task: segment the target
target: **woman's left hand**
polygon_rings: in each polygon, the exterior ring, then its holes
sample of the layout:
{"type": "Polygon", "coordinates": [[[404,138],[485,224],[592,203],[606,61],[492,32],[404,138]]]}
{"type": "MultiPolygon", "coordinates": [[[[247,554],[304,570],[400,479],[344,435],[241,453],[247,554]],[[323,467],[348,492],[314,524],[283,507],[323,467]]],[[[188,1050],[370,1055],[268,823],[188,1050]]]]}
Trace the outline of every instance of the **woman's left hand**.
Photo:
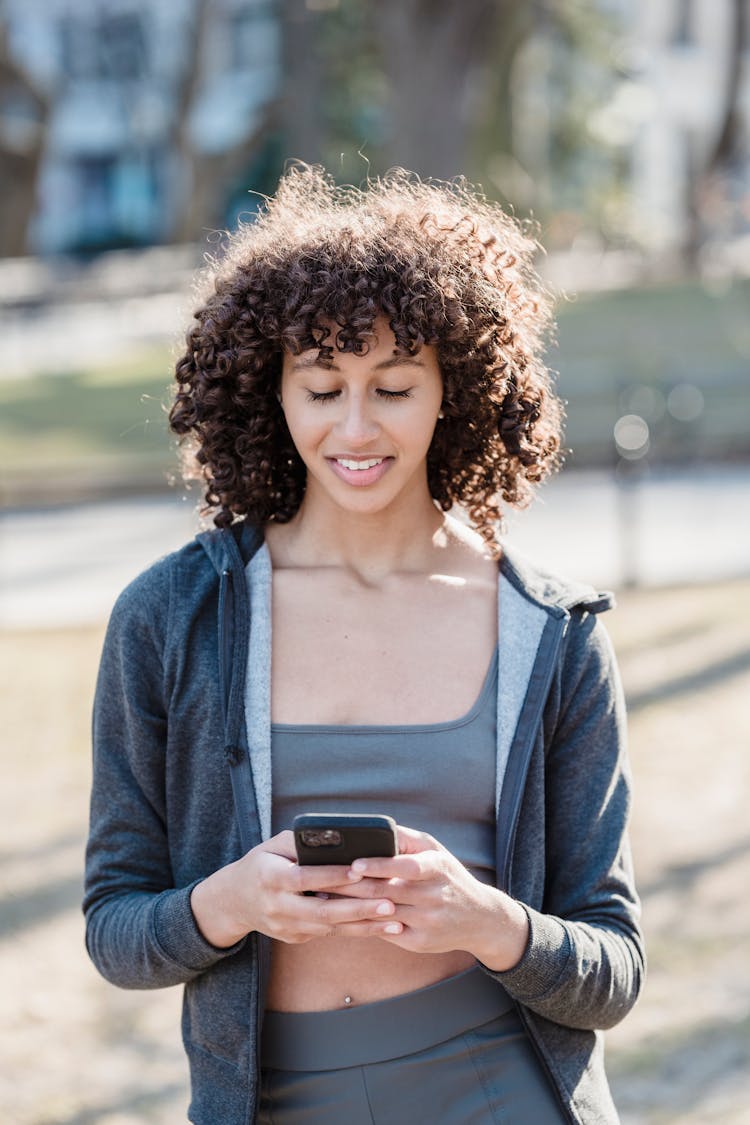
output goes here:
{"type": "Polygon", "coordinates": [[[382,934],[383,939],[410,951],[436,953],[465,950],[493,971],[505,971],[516,965],[523,955],[528,939],[528,918],[522,906],[505,893],[476,879],[458,859],[429,834],[398,826],[399,855],[389,858],[371,858],[356,860],[350,869],[348,886],[335,889],[348,896],[386,898],[394,903],[395,909],[382,934]]]}

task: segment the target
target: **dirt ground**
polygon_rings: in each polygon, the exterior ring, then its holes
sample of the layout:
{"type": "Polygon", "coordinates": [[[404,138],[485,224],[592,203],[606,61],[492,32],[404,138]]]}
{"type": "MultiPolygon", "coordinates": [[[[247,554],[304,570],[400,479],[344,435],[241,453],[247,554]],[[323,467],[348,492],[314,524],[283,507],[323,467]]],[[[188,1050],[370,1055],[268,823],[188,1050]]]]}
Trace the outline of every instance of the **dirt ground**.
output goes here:
{"type": "MultiPolygon", "coordinates": [[[[610,620],[629,699],[636,798],[633,837],[650,957],[648,985],[634,1013],[608,1036],[609,1069],[624,1125],[738,1125],[750,1121],[750,825],[747,812],[750,774],[750,586],[750,580],[720,585],[626,594],[610,620]]],[[[3,717],[3,776],[0,800],[0,1117],[1,1125],[141,1125],[169,1125],[186,1119],[186,1070],[179,1039],[179,990],[156,993],[122,993],[99,979],[85,956],[79,907],[89,772],[89,708],[102,632],[101,628],[0,634],[0,700],[3,717]]]]}

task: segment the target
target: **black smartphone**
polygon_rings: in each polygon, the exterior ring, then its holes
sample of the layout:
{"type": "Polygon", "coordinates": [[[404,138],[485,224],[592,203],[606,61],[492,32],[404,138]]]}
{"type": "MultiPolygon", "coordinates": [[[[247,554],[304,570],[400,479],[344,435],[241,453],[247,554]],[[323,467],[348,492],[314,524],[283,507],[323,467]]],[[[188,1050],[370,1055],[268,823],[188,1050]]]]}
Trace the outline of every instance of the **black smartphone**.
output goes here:
{"type": "Polygon", "coordinates": [[[395,856],[398,852],[395,820],[387,815],[329,814],[309,813],[295,816],[293,826],[298,863],[303,865],[349,864],[358,858],[395,856]]]}

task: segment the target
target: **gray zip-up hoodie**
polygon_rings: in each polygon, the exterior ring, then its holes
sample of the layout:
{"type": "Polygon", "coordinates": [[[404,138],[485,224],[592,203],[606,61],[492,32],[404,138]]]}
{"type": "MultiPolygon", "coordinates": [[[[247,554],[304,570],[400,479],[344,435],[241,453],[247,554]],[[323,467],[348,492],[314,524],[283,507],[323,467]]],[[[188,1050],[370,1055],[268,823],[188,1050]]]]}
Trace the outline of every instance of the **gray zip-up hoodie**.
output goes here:
{"type": "MultiPolygon", "coordinates": [[[[197,1125],[250,1125],[257,1115],[258,1051],[270,942],[255,932],[229,949],[216,949],[201,936],[190,909],[190,892],[198,881],[241,855],[270,834],[270,563],[259,532],[240,522],[228,531],[207,533],[150,568],[125,590],[113,609],[102,656],[94,713],[94,773],[84,906],[89,954],[104,977],[123,988],[153,988],[184,983],[183,1037],[191,1068],[192,1096],[189,1117],[197,1125]]],[[[585,587],[570,588],[505,556],[499,565],[499,637],[497,845],[497,884],[524,904],[530,920],[530,939],[520,963],[509,972],[494,974],[514,1000],[571,1122],[589,1125],[617,1122],[604,1073],[601,1030],[617,1023],[633,1005],[642,983],[644,958],[627,838],[629,775],[625,756],[622,695],[608,640],[595,615],[611,601],[585,587]]]]}

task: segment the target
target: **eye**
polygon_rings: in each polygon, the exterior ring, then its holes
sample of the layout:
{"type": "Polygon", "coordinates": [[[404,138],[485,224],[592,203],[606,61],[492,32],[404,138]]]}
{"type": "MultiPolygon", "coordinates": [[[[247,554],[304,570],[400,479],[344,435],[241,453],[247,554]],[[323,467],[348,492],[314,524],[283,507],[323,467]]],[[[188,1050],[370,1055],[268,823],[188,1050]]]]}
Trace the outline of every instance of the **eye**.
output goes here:
{"type": "Polygon", "coordinates": [[[387,399],[403,399],[411,397],[411,389],[396,391],[387,390],[379,387],[376,392],[379,397],[387,399]]]}
{"type": "Polygon", "coordinates": [[[308,390],[307,401],[313,403],[322,403],[332,401],[337,397],[340,392],[336,390],[325,392],[315,392],[311,390],[308,390]]]}

